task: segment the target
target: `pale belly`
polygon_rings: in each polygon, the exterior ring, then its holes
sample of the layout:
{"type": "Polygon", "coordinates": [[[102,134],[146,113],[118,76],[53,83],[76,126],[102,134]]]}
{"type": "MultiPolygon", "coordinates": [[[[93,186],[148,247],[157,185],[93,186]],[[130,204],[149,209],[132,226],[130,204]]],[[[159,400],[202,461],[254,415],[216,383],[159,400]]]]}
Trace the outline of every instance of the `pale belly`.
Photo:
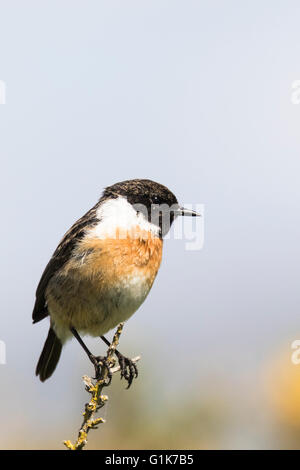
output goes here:
{"type": "Polygon", "coordinates": [[[47,302],[53,326],[58,336],[62,342],[71,337],[70,328],[72,325],[80,334],[88,334],[92,336],[101,336],[122,322],[126,321],[140,306],[144,301],[148,294],[152,286],[152,282],[140,273],[136,272],[115,284],[113,288],[104,288],[98,289],[93,283],[86,281],[76,281],[76,279],[66,278],[62,284],[56,279],[49,283],[49,287],[47,290],[47,302]]]}

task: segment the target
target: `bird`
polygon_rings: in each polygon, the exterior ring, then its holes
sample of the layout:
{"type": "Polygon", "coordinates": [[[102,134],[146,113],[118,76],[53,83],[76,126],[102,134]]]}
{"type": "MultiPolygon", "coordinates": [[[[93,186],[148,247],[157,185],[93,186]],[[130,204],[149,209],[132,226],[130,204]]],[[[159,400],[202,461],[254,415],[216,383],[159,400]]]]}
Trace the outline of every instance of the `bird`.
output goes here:
{"type": "MultiPolygon", "coordinates": [[[[63,345],[72,337],[76,338],[87,354],[95,368],[96,378],[100,373],[100,365],[108,367],[103,356],[94,356],[82,340],[82,336],[100,337],[106,344],[110,344],[104,335],[120,323],[126,321],[137,311],[148,295],[158,271],[162,257],[163,239],[177,216],[200,216],[197,212],[180,206],[175,196],[166,186],[148,179],[132,179],[116,183],[105,188],[98,202],[67,231],[58,245],[46,267],[37,286],[35,302],[32,315],[34,324],[49,316],[50,324],[48,334],[36,367],[36,374],[43,383],[53,374],[61,355],[63,345]]],[[[129,387],[138,373],[136,365],[128,358],[116,351],[121,370],[121,376],[127,380],[129,387]]]]}

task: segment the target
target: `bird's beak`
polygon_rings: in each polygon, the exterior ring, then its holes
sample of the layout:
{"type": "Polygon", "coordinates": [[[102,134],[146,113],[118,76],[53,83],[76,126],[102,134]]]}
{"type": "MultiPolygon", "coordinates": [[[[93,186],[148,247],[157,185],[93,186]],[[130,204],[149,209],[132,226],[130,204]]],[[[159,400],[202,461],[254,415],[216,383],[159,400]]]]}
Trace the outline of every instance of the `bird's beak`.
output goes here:
{"type": "Polygon", "coordinates": [[[201,217],[201,214],[200,214],[193,210],[184,208],[183,207],[179,207],[176,212],[176,215],[185,216],[197,216],[201,217]]]}

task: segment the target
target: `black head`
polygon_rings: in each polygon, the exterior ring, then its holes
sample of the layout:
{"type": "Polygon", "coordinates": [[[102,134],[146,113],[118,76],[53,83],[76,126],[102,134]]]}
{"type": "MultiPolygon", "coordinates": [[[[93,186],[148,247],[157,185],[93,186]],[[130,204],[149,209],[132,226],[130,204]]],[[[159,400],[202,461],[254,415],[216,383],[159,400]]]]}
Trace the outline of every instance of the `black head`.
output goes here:
{"type": "Polygon", "coordinates": [[[133,179],[120,182],[106,188],[103,194],[104,197],[117,197],[122,196],[127,198],[128,202],[133,205],[142,204],[151,210],[151,204],[168,204],[170,207],[174,204],[178,204],[177,199],[173,193],[166,187],[161,184],[155,182],[147,179],[133,179]]]}
{"type": "Polygon", "coordinates": [[[133,179],[120,182],[106,188],[103,194],[103,199],[112,198],[125,197],[130,204],[134,207],[137,212],[142,212],[149,222],[159,225],[162,237],[167,233],[174,219],[178,215],[199,215],[191,211],[180,208],[176,197],[166,186],[147,179],[133,179]]]}

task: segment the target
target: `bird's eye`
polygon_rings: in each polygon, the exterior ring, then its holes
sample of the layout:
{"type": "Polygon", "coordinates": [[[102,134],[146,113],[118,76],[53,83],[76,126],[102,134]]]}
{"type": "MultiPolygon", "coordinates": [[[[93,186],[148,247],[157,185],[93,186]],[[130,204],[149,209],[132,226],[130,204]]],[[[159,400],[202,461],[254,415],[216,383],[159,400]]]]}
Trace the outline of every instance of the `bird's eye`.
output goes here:
{"type": "Polygon", "coordinates": [[[152,202],[155,204],[156,204],[160,201],[159,200],[158,196],[153,196],[152,198],[152,202]]]}

